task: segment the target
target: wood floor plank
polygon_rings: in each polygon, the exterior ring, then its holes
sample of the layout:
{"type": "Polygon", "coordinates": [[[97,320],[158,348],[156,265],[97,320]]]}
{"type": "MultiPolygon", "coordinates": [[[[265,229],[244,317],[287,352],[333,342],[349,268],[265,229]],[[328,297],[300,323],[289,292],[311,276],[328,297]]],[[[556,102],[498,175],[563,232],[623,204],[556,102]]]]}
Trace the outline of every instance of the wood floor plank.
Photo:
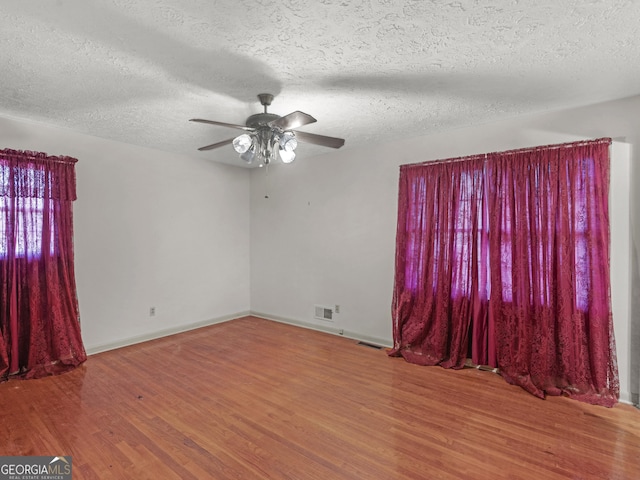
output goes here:
{"type": "Polygon", "coordinates": [[[626,404],[607,409],[563,398],[537,399],[492,373],[469,369],[457,371],[412,365],[399,358],[388,358],[385,351],[359,346],[352,340],[253,317],[248,317],[92,356],[81,368],[59,376],[27,381],[11,380],[0,385],[0,455],[72,455],[75,479],[296,479],[375,479],[553,479],[640,479],[640,411],[626,404]]]}

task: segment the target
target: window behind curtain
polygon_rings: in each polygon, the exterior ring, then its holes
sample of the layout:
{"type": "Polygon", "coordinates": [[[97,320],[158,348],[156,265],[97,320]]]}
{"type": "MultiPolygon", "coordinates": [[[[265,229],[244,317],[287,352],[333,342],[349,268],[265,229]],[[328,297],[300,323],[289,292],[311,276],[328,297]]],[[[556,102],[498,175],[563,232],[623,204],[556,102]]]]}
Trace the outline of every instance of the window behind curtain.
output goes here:
{"type": "MultiPolygon", "coordinates": [[[[464,268],[471,261],[477,262],[478,272],[490,276],[487,268],[489,261],[488,251],[483,257],[480,251],[483,239],[491,235],[492,226],[488,213],[488,200],[481,194],[485,184],[477,181],[485,175],[485,164],[462,174],[459,182],[460,190],[451,231],[452,241],[451,253],[462,260],[464,268]],[[473,194],[473,188],[479,189],[473,194]]],[[[416,177],[411,180],[408,217],[413,220],[406,223],[406,237],[405,288],[414,292],[418,290],[419,280],[424,276],[425,257],[440,250],[441,236],[438,234],[441,224],[429,224],[421,209],[427,202],[427,187],[425,177],[416,177]],[[420,240],[429,229],[435,230],[433,247],[429,250],[420,240]]],[[[578,159],[577,166],[581,173],[576,178],[577,189],[567,205],[572,219],[571,227],[575,234],[575,248],[573,254],[573,264],[576,280],[576,304],[584,312],[587,308],[591,273],[588,255],[587,228],[601,236],[601,223],[594,221],[589,225],[586,209],[596,207],[589,204],[589,193],[586,183],[594,174],[594,161],[592,157],[578,159]]],[[[504,213],[496,222],[500,232],[500,254],[502,275],[501,294],[505,301],[513,300],[513,286],[510,280],[513,276],[513,242],[517,241],[512,235],[513,227],[513,205],[499,193],[504,213]]],[[[516,226],[537,237],[554,230],[555,226],[547,223],[554,217],[542,215],[533,215],[530,224],[516,226]]],[[[533,171],[535,190],[527,192],[535,204],[532,210],[540,210],[545,196],[550,195],[549,186],[540,184],[538,173],[533,171]]],[[[551,259],[551,241],[546,246],[541,241],[533,251],[529,243],[528,262],[548,265],[543,259],[551,259]]],[[[540,302],[549,304],[549,291],[543,279],[552,273],[548,268],[536,279],[530,278],[531,283],[537,283],[540,302]]],[[[454,272],[452,294],[470,297],[472,284],[468,279],[457,279],[454,272]]],[[[483,297],[488,299],[490,295],[490,281],[478,282],[484,286],[483,297]]],[[[431,260],[433,272],[437,272],[439,263],[444,259],[435,255],[431,260]]],[[[434,274],[433,281],[434,289],[437,279],[434,274]]],[[[535,293],[531,290],[531,303],[535,293]]]]}

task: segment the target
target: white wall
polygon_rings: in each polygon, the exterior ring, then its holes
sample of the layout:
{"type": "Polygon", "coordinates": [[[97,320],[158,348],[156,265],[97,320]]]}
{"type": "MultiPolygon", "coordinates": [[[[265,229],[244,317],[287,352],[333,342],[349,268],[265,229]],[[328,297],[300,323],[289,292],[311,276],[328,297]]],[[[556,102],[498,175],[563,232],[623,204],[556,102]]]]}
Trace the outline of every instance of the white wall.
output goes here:
{"type": "MultiPolygon", "coordinates": [[[[365,148],[343,150],[313,158],[304,159],[304,144],[299,145],[298,158],[291,166],[272,166],[267,182],[264,170],[253,170],[251,186],[251,310],[257,314],[270,318],[334,332],[387,345],[391,344],[391,300],[393,287],[398,175],[401,164],[592,138],[609,137],[629,145],[633,163],[637,163],[640,138],[640,96],[597,105],[545,114],[533,115],[365,148]],[[313,304],[340,305],[341,310],[332,323],[313,319],[313,304]]],[[[612,278],[616,278],[616,289],[612,298],[616,335],[622,399],[628,401],[630,397],[631,362],[629,332],[631,328],[629,264],[629,237],[612,254],[612,278]]],[[[629,195],[618,189],[612,196],[612,230],[629,231],[629,195]]],[[[618,162],[612,159],[612,178],[621,186],[632,174],[629,160],[618,162]]],[[[631,222],[631,232],[638,230],[636,217],[631,222]]],[[[636,178],[632,188],[639,186],[636,178]]]]}
{"type": "Polygon", "coordinates": [[[631,144],[619,142],[614,142],[611,150],[610,195],[609,194],[611,243],[610,250],[611,302],[618,363],[621,386],[621,398],[627,402],[631,401],[632,372],[631,347],[631,328],[632,320],[630,308],[631,303],[630,236],[630,166],[631,144]]]}
{"type": "Polygon", "coordinates": [[[631,298],[630,313],[631,317],[630,334],[630,359],[631,381],[630,386],[632,401],[640,407],[640,290],[640,149],[638,143],[634,143],[635,156],[632,149],[632,156],[630,181],[632,186],[630,208],[631,228],[631,252],[629,264],[631,281],[631,298]]]}
{"type": "Polygon", "coordinates": [[[78,158],[76,166],[78,199],[74,204],[74,226],[75,266],[83,339],[88,352],[94,352],[241,315],[249,312],[249,226],[249,176],[246,171],[193,158],[133,146],[21,121],[0,118],[0,148],[42,151],[52,155],[66,155],[78,158]],[[156,307],[156,316],[150,317],[150,306],[156,307]]]}

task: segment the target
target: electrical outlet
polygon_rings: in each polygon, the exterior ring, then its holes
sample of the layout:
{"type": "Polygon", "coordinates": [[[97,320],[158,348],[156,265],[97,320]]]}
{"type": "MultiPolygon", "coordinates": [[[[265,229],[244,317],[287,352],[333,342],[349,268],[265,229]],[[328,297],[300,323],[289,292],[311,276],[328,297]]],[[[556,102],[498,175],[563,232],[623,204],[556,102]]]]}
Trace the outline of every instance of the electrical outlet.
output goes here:
{"type": "Polygon", "coordinates": [[[339,329],[338,331],[339,335],[343,335],[344,334],[344,330],[343,329],[339,329]]]}
{"type": "Polygon", "coordinates": [[[335,313],[340,313],[340,305],[338,305],[336,304],[334,309],[335,313]]]}
{"type": "Polygon", "coordinates": [[[150,306],[149,312],[149,316],[155,316],[156,312],[156,308],[152,306],[151,308],[150,306]]]}

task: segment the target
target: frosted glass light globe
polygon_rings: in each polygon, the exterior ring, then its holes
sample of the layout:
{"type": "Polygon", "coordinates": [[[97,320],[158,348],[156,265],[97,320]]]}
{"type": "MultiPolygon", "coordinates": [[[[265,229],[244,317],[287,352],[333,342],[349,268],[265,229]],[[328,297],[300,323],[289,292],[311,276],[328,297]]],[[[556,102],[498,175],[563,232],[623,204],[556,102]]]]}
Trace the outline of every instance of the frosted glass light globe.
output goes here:
{"type": "Polygon", "coordinates": [[[232,144],[235,151],[241,154],[246,152],[251,146],[253,142],[251,137],[247,134],[242,134],[234,139],[232,144]]]}

